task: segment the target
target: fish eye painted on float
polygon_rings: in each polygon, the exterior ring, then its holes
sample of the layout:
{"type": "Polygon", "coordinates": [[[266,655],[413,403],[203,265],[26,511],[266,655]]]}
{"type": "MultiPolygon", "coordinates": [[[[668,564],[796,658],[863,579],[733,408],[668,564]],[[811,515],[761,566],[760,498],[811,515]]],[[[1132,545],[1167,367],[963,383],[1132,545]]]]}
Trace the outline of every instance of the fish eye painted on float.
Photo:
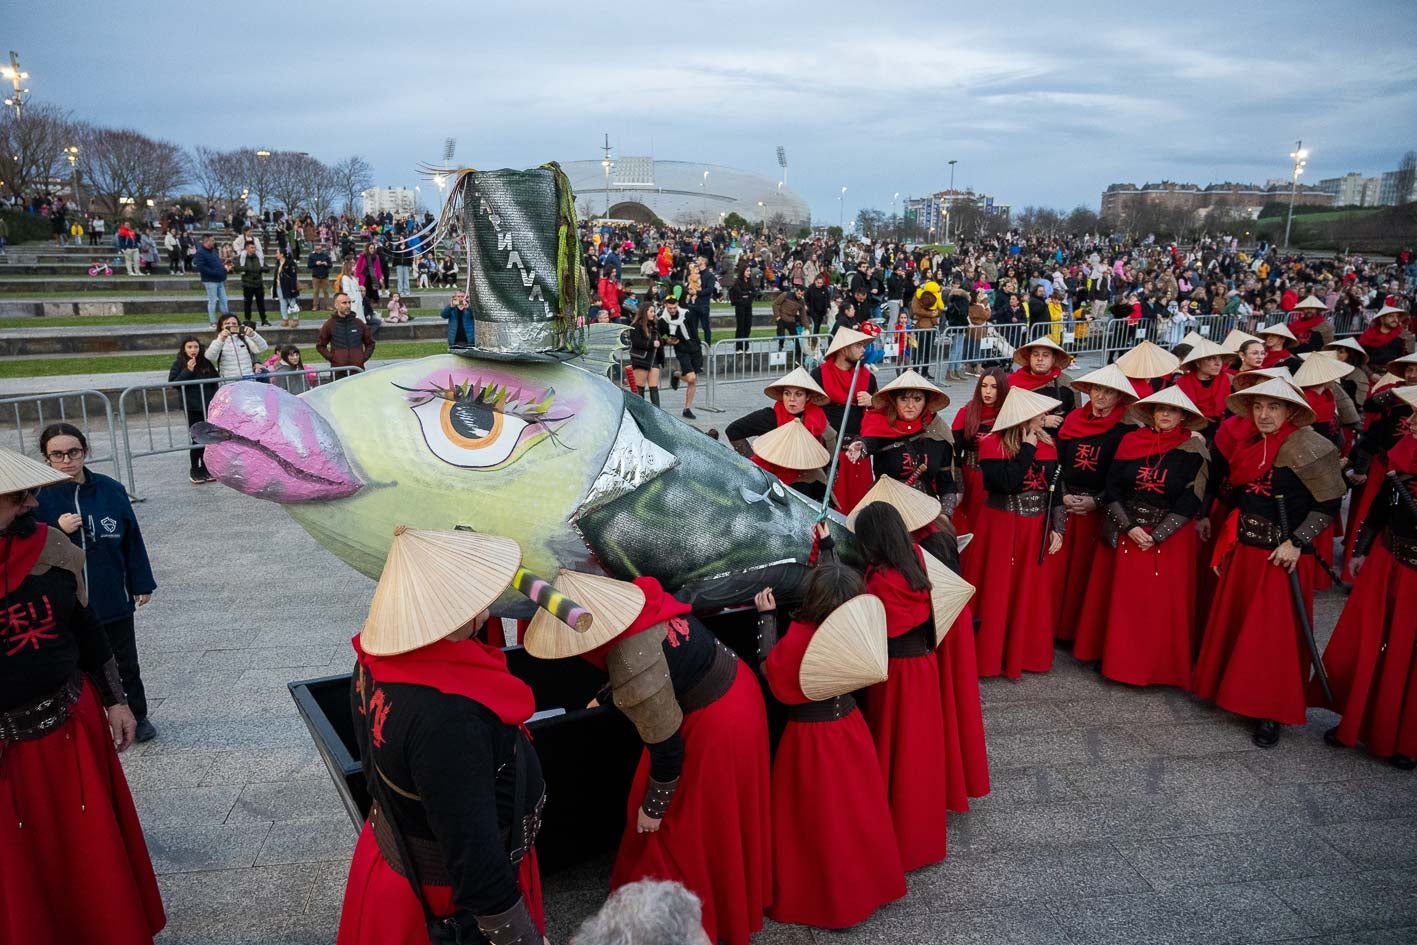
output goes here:
{"type": "Polygon", "coordinates": [[[552,425],[571,419],[571,415],[552,417],[548,415],[555,398],[554,391],[514,390],[508,386],[476,379],[457,384],[449,377],[448,385],[419,388],[398,388],[409,393],[410,406],[419,423],[426,445],[437,458],[457,467],[490,470],[515,462],[528,450],[547,439],[558,442],[552,425]]]}

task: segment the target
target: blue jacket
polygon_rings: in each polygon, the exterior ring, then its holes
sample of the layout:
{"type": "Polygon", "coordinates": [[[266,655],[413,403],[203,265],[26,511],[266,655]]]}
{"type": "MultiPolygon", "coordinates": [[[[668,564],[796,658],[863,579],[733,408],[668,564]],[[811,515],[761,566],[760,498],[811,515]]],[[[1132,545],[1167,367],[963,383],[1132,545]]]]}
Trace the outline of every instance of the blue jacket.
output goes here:
{"type": "Polygon", "coordinates": [[[475,325],[471,307],[460,311],[450,304],[444,307],[440,312],[440,317],[448,321],[448,343],[450,347],[455,346],[459,322],[462,323],[467,346],[475,344],[475,325]]]}
{"type": "Polygon", "coordinates": [[[215,248],[209,250],[199,245],[195,254],[193,264],[200,276],[200,281],[206,283],[223,283],[227,280],[228,274],[219,254],[215,248]]]}
{"type": "Polygon", "coordinates": [[[139,525],[124,487],[114,479],[86,469],[86,481],[82,484],[68,482],[45,487],[38,495],[37,517],[56,528],[61,514],[76,512],[81,515],[84,524],[68,538],[85,551],[85,567],[91,604],[100,622],[111,622],[131,615],[135,609],[134,596],[153,593],[156,586],[139,525]]]}

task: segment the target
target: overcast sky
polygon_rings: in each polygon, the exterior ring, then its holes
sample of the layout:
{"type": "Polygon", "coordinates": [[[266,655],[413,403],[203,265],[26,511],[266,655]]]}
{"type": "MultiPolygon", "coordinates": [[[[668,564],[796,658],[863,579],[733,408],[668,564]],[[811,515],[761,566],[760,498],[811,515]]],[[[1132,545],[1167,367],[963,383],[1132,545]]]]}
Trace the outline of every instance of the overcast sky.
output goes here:
{"type": "Polygon", "coordinates": [[[1356,170],[1371,175],[1395,168],[1404,150],[1417,146],[1417,65],[1413,0],[1380,2],[998,3],[801,2],[407,3],[392,0],[189,2],[128,1],[117,5],[54,0],[9,5],[4,38],[21,56],[34,101],[55,101],[86,120],[135,129],[185,145],[303,150],[331,162],[357,152],[372,162],[379,185],[414,185],[419,163],[438,162],[445,137],[457,138],[457,163],[483,168],[596,158],[605,131],[617,153],[722,164],[777,177],[775,146],[787,148],[790,187],[805,196],[818,220],[836,218],[839,188],[846,185],[845,214],[946,187],[949,159],[957,159],[956,181],[1011,205],[1098,206],[1103,187],[1116,181],[1247,181],[1287,176],[1296,137],[1312,152],[1305,182],[1356,170]]]}

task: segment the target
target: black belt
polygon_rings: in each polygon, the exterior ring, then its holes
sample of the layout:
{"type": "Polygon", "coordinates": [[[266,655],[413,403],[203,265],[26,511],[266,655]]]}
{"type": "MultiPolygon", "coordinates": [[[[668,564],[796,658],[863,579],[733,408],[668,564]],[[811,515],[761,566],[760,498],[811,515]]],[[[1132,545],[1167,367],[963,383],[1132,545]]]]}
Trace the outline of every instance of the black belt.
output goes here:
{"type": "Polygon", "coordinates": [[[1043,515],[1047,504],[1047,493],[1042,491],[1030,491],[1016,494],[999,494],[991,493],[986,497],[985,504],[991,508],[1030,517],[1043,515]]]}
{"type": "Polygon", "coordinates": [[[1145,528],[1153,528],[1160,524],[1167,514],[1167,510],[1157,508],[1148,504],[1129,501],[1125,503],[1126,511],[1134,526],[1139,526],[1145,528]]]}
{"type": "Polygon", "coordinates": [[[932,626],[927,622],[887,641],[889,658],[914,658],[930,655],[933,649],[930,631],[932,626]]]}
{"type": "Polygon", "coordinates": [[[1237,538],[1240,543],[1251,546],[1268,549],[1276,549],[1284,539],[1279,525],[1260,516],[1249,513],[1242,513],[1239,518],[1237,530],[1237,538]]]}
{"type": "Polygon", "coordinates": [[[1417,538],[1409,538],[1393,535],[1391,529],[1387,529],[1382,534],[1383,545],[1388,549],[1395,561],[1402,565],[1417,570],[1417,538]]]}
{"type": "Polygon", "coordinates": [[[980,468],[979,459],[979,454],[977,449],[969,449],[961,452],[960,457],[960,462],[962,466],[976,469],[980,468]]]}
{"type": "Polygon", "coordinates": [[[49,695],[28,704],[0,713],[0,745],[39,739],[56,730],[68,720],[82,693],[83,677],[76,672],[60,687],[49,695]]]}
{"type": "MultiPolygon", "coordinates": [[[[440,847],[436,840],[405,833],[404,841],[412,858],[420,881],[426,885],[448,886],[452,884],[440,847]]],[[[394,871],[405,878],[410,877],[398,852],[398,843],[394,836],[392,825],[376,800],[371,806],[369,822],[380,853],[394,871]]]]}
{"type": "Polygon", "coordinates": [[[856,703],[853,697],[848,693],[826,700],[791,705],[787,706],[787,717],[789,721],[809,723],[835,721],[845,717],[856,709],[856,703]]]}
{"type": "Polygon", "coordinates": [[[737,657],[719,642],[715,639],[715,652],[713,662],[703,676],[690,686],[679,699],[681,710],[686,714],[705,708],[724,695],[731,687],[736,677],[737,665],[737,657]]]}

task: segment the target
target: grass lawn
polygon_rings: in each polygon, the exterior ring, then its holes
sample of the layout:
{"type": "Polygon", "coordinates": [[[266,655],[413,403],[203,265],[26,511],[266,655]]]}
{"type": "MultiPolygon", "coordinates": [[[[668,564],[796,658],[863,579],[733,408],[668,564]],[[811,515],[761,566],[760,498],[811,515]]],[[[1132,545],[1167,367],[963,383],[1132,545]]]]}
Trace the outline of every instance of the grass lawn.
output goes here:
{"type": "MultiPolygon", "coordinates": [[[[117,325],[149,326],[180,325],[196,327],[207,325],[207,316],[204,310],[185,314],[144,314],[88,316],[59,316],[55,317],[33,316],[0,317],[0,329],[38,329],[68,327],[89,327],[100,330],[117,325]]],[[[307,312],[302,313],[302,326],[319,325],[328,317],[328,313],[307,312]]],[[[429,308],[409,309],[413,316],[436,316],[439,309],[429,308]]]]}
{"type": "MultiPolygon", "coordinates": [[[[175,356],[165,353],[124,356],[66,357],[0,361],[0,378],[11,378],[167,370],[171,365],[175,356]]],[[[446,340],[433,340],[424,342],[390,342],[377,345],[374,355],[376,360],[392,360],[416,358],[447,351],[446,340]]],[[[323,366],[327,363],[317,354],[312,345],[301,348],[307,363],[313,367],[323,366]]]]}

